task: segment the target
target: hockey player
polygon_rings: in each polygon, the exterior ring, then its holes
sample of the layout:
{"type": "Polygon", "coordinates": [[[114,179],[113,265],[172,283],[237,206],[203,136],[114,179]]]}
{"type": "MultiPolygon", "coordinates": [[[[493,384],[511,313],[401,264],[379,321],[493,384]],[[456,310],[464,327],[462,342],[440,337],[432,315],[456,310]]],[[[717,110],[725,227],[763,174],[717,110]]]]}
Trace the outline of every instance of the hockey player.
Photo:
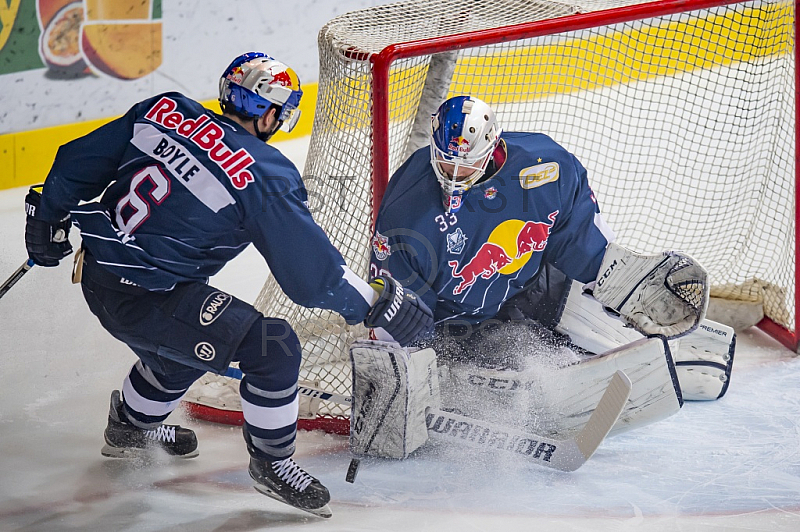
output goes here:
{"type": "Polygon", "coordinates": [[[298,373],[302,355],[299,340],[287,321],[262,316],[255,308],[207,284],[208,279],[252,243],[265,258],[270,270],[288,296],[299,305],[335,310],[351,324],[361,322],[380,329],[404,346],[432,324],[431,312],[423,302],[388,277],[378,277],[368,284],[353,273],[309,213],[305,187],[295,166],[267,142],[279,128],[289,131],[296,125],[302,93],[296,72],[264,53],[250,52],[235,58],[219,79],[220,116],[178,92],[159,94],[132,107],[125,115],[61,147],[42,190],[33,187],[26,198],[27,221],[25,239],[30,258],[40,266],[53,266],[73,251],[67,238],[72,222],[81,230],[82,246],[76,258],[73,281],[80,280],[87,305],[112,335],[129,346],[139,358],[118,391],[113,391],[103,456],[126,457],[161,450],[176,457],[189,458],[198,455],[195,433],[188,429],[163,423],[192,383],[207,371],[222,373],[235,360],[244,374],[240,389],[245,422],[243,432],[250,458],[249,472],[259,491],[301,509],[328,517],[329,491],[293,461],[298,411],[298,373]]]}
{"type": "MultiPolygon", "coordinates": [[[[570,280],[588,283],[596,281],[599,273],[615,275],[600,267],[615,236],[602,217],[596,199],[588,183],[586,170],[577,158],[544,134],[502,132],[489,105],[476,98],[459,95],[444,102],[433,117],[430,148],[417,150],[393,175],[382,201],[372,242],[371,273],[389,274],[420,295],[433,311],[438,331],[464,340],[479,332],[483,324],[523,317],[535,319],[548,327],[556,325],[570,280]]],[[[672,293],[664,294],[665,301],[678,307],[674,310],[647,309],[652,315],[630,312],[622,316],[643,333],[677,337],[696,328],[707,298],[702,278],[698,276],[696,300],[687,301],[672,293]]],[[[622,309],[606,295],[608,282],[596,283],[595,297],[619,313],[622,309]]]]}
{"type": "MultiPolygon", "coordinates": [[[[486,410],[499,392],[534,386],[509,370],[521,370],[520,361],[533,352],[555,367],[570,367],[558,374],[573,379],[573,385],[537,384],[541,400],[554,402],[552,412],[536,416],[574,424],[552,428],[557,431],[577,428],[573,422],[592,409],[603,388],[590,386],[592,379],[609,379],[616,369],[627,369],[635,385],[629,407],[614,430],[625,430],[675,413],[683,402],[667,340],[684,337],[696,329],[703,319],[709,297],[705,270],[687,255],[673,251],[651,256],[636,254],[614,243],[614,234],[604,220],[587,179],[587,171],[575,156],[544,134],[502,131],[490,106],[475,97],[459,96],[446,100],[433,116],[429,148],[417,149],[393,175],[382,200],[371,245],[371,273],[393,277],[420,296],[434,312],[435,333],[421,345],[434,347],[439,364],[455,362],[463,370],[463,361],[495,372],[461,372],[461,382],[473,391],[447,405],[444,383],[441,398],[446,407],[467,411],[466,399],[476,401],[475,410],[486,410]],[[577,364],[593,355],[609,352],[608,356],[577,364]],[[646,335],[664,339],[635,344],[646,335]],[[555,411],[564,403],[577,411],[555,411]],[[650,367],[639,380],[638,368],[650,367]],[[656,364],[663,370],[654,378],[656,364]],[[628,350],[610,350],[631,344],[628,350]]],[[[715,399],[725,393],[732,362],[733,330],[718,343],[719,359],[695,360],[679,375],[697,399],[715,399]]],[[[363,377],[354,387],[354,403],[358,406],[358,389],[370,387],[363,377]]]]}

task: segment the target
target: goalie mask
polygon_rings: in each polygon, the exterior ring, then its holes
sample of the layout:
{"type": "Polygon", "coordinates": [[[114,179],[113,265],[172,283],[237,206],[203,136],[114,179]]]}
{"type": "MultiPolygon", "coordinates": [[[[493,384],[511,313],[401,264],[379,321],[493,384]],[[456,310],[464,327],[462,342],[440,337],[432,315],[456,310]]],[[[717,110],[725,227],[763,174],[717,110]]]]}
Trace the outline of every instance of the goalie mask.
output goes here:
{"type": "Polygon", "coordinates": [[[476,98],[465,96],[458,96],[446,100],[432,117],[432,131],[430,143],[431,163],[435,174],[443,190],[446,212],[457,212],[461,205],[461,196],[482,178],[499,141],[502,130],[498,125],[493,110],[484,102],[476,98]]]}
{"type": "MultiPolygon", "coordinates": [[[[256,121],[273,105],[278,106],[277,119],[281,130],[289,132],[295,127],[300,114],[298,108],[302,95],[298,76],[290,67],[261,52],[250,52],[237,57],[227,68],[219,81],[219,100],[223,112],[231,112],[247,117],[251,117],[256,121]]],[[[256,125],[256,131],[262,140],[267,140],[272,133],[259,132],[256,125]]]]}

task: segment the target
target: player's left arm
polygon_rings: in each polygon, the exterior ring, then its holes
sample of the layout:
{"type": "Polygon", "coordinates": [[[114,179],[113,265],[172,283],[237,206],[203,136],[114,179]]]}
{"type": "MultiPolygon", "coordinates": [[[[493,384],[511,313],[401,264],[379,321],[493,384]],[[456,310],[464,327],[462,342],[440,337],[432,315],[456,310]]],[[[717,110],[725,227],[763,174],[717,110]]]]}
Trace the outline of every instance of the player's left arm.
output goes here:
{"type": "MultiPolygon", "coordinates": [[[[570,278],[585,283],[595,279],[607,246],[615,238],[613,232],[603,219],[598,202],[588,182],[586,170],[576,158],[567,153],[559,162],[560,177],[553,183],[545,186],[557,187],[559,200],[558,205],[558,214],[544,253],[544,260],[555,266],[570,278]]],[[[537,191],[533,189],[529,193],[537,191]]]]}
{"type": "Polygon", "coordinates": [[[88,134],[61,146],[44,184],[30,187],[25,199],[26,218],[25,241],[29,257],[37,265],[50,267],[57,266],[60,260],[72,252],[69,235],[71,225],[70,210],[78,205],[81,200],[90,200],[100,195],[113,180],[132,134],[136,108],[132,108],[128,113],[88,134]]]}
{"type": "Polygon", "coordinates": [[[125,115],[110,122],[91,132],[60,147],[44,183],[38,217],[49,222],[57,222],[69,216],[71,209],[78,205],[80,201],[87,201],[98,197],[116,178],[118,169],[131,140],[136,117],[143,104],[139,104],[130,109],[125,115]]]}

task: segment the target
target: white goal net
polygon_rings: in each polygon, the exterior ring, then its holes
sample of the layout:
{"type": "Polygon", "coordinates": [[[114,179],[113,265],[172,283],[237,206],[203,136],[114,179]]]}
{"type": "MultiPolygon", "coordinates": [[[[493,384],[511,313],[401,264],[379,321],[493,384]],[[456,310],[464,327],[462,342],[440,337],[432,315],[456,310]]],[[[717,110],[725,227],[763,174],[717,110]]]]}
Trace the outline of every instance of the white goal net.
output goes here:
{"type": "MultiPolygon", "coordinates": [[[[694,0],[641,3],[627,1],[413,0],[346,13],[329,22],[319,33],[320,70],[318,99],[305,175],[314,215],[354,272],[367,279],[372,215],[388,178],[412,150],[426,144],[431,114],[443,99],[460,94],[474,95],[493,106],[504,131],[536,131],[548,134],[576,155],[586,168],[605,217],[623,245],[643,253],[679,248],[695,256],[709,270],[715,297],[762,304],[769,326],[795,337],[795,98],[794,1],[727,2],[694,0]]],[[[255,305],[267,315],[285,318],[295,327],[305,347],[301,381],[341,394],[350,393],[349,342],[365,335],[364,327],[348,327],[338,315],[294,306],[270,277],[255,305]]],[[[346,420],[349,412],[332,404],[323,414],[346,420]]]]}

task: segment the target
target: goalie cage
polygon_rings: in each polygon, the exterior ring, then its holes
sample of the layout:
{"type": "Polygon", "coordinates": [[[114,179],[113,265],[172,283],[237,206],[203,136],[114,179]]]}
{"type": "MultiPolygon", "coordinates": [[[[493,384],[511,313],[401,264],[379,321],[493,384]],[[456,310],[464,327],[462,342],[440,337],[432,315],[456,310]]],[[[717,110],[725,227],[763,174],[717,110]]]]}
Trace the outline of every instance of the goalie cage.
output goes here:
{"type": "MultiPolygon", "coordinates": [[[[412,0],[353,11],[332,20],[319,31],[319,92],[304,177],[315,217],[354,272],[363,277],[378,273],[369,271],[370,227],[390,174],[415,150],[427,144],[430,115],[447,96],[471,94],[492,105],[504,130],[545,132],[577,155],[589,171],[589,179],[619,243],[644,253],[676,248],[690,253],[709,270],[713,297],[763,307],[761,327],[791,349],[797,350],[796,181],[796,50],[794,43],[797,0],[738,2],[711,0],[677,0],[639,3],[622,0],[588,0],[576,3],[521,0],[412,0]]],[[[300,381],[310,386],[349,396],[351,377],[347,350],[351,340],[367,335],[362,326],[348,327],[337,314],[294,306],[270,277],[255,304],[265,315],[286,318],[296,329],[305,349],[300,381]]],[[[209,375],[189,391],[190,410],[202,418],[241,424],[238,395],[228,379],[209,375]],[[228,396],[221,404],[214,395],[228,396]]],[[[349,412],[345,407],[318,401],[305,406],[300,426],[347,433],[349,412]]]]}

